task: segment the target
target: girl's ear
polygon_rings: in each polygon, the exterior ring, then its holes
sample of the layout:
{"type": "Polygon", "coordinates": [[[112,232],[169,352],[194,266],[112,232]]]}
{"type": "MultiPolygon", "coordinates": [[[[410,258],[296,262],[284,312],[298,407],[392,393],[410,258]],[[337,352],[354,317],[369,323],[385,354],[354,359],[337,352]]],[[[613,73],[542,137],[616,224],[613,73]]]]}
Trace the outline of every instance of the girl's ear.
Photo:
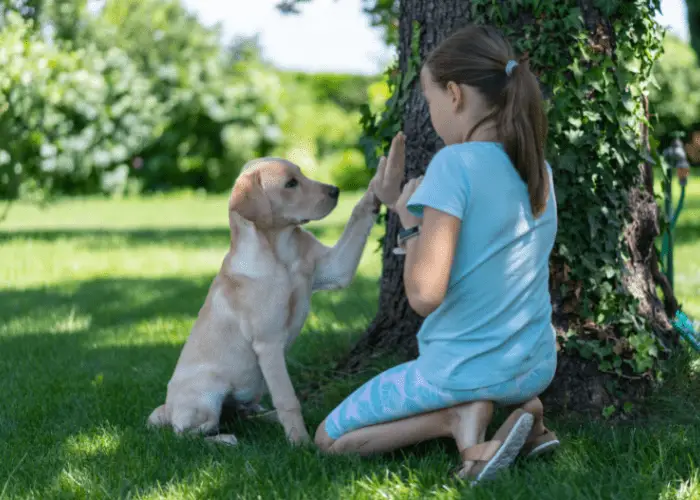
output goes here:
{"type": "Polygon", "coordinates": [[[464,92],[461,86],[451,80],[450,82],[448,82],[446,90],[450,96],[454,111],[456,112],[460,110],[464,104],[464,92]]]}

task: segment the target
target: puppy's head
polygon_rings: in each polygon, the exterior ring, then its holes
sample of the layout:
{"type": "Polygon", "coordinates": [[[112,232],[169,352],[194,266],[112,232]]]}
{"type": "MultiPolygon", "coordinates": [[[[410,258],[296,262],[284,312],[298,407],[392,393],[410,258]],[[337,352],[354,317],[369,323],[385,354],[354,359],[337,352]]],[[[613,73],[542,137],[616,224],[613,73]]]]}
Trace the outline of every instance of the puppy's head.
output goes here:
{"type": "Polygon", "coordinates": [[[229,202],[229,211],[238,213],[242,217],[252,222],[261,229],[271,229],[302,224],[312,220],[319,220],[327,216],[338,204],[339,189],[334,186],[314,181],[304,176],[298,166],[286,160],[275,158],[262,158],[248,163],[243,169],[234,185],[229,202]]]}

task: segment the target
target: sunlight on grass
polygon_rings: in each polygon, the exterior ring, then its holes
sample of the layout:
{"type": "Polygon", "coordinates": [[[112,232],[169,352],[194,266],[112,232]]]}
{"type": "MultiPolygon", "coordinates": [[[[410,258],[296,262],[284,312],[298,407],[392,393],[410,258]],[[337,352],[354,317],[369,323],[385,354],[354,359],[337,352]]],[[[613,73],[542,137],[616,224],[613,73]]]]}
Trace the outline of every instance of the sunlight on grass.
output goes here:
{"type": "Polygon", "coordinates": [[[77,435],[69,437],[64,444],[64,451],[68,459],[75,458],[85,459],[100,454],[111,454],[115,452],[120,444],[120,437],[118,432],[114,429],[109,430],[105,429],[99,429],[95,432],[91,433],[81,433],[77,435]]]}
{"type": "Polygon", "coordinates": [[[396,498],[409,499],[440,499],[449,500],[464,498],[464,491],[459,490],[458,485],[465,487],[466,483],[450,479],[442,473],[437,477],[426,477],[412,469],[406,469],[398,473],[386,471],[361,478],[339,490],[338,498],[371,499],[392,499],[396,498]]]}
{"type": "Polygon", "coordinates": [[[689,479],[675,482],[677,484],[669,484],[665,490],[659,495],[659,500],[695,500],[700,498],[700,483],[698,470],[696,470],[689,479]]]}

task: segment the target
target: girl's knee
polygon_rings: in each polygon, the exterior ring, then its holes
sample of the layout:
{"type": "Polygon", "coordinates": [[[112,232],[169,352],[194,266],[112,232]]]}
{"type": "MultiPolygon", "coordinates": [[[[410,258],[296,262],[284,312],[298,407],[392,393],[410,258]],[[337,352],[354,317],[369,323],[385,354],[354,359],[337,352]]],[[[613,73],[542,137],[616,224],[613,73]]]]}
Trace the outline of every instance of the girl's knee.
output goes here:
{"type": "Polygon", "coordinates": [[[324,420],[318,427],[316,431],[314,441],[317,447],[323,452],[329,452],[332,445],[334,444],[335,440],[330,437],[327,432],[325,424],[326,420],[324,420]]]}

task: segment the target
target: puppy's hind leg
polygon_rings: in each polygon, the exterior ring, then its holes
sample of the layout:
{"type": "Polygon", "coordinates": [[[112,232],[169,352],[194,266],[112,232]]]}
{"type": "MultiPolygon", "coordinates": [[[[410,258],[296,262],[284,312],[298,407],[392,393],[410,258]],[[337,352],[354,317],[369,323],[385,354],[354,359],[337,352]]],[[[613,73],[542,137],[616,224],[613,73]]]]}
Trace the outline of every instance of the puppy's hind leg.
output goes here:
{"type": "Polygon", "coordinates": [[[166,407],[164,404],[158,407],[152,412],[147,421],[147,427],[161,427],[166,425],[169,423],[167,418],[166,407]]]}
{"type": "Polygon", "coordinates": [[[232,446],[237,444],[237,438],[232,434],[219,434],[219,413],[209,408],[196,408],[190,407],[182,410],[173,412],[172,419],[172,426],[177,434],[183,434],[183,433],[203,435],[208,440],[232,446]]]}

